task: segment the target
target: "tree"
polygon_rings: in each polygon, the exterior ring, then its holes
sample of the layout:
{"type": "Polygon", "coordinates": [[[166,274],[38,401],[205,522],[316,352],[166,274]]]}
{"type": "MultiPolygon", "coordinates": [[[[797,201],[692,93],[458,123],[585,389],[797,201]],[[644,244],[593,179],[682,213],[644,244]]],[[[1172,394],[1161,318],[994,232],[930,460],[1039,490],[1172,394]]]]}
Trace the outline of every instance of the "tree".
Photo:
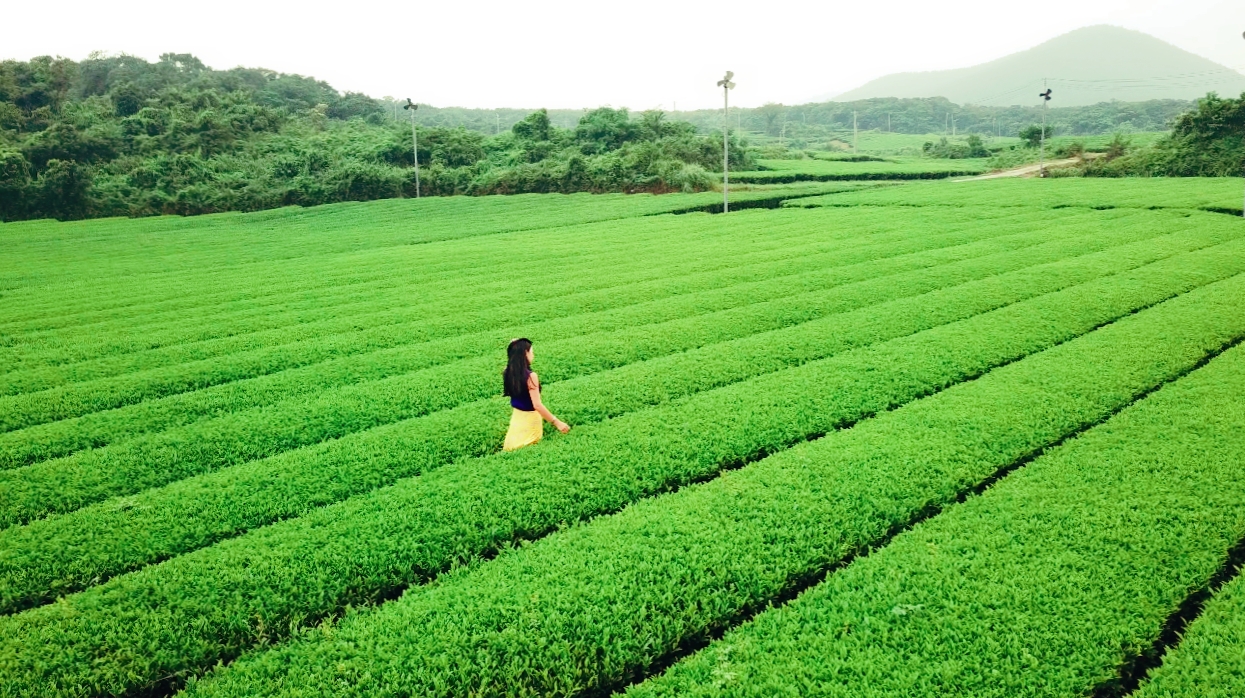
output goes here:
{"type": "Polygon", "coordinates": [[[542,108],[530,114],[512,127],[512,132],[516,138],[528,141],[538,142],[550,140],[552,126],[546,109],[542,108]]]}
{"type": "Polygon", "coordinates": [[[87,206],[87,192],[91,183],[90,173],[83,167],[74,162],[53,159],[48,162],[32,186],[33,194],[30,198],[33,204],[32,209],[35,214],[62,220],[83,218],[86,214],[87,206]]]}
{"type": "Polygon", "coordinates": [[[17,220],[23,217],[25,210],[25,203],[24,199],[30,180],[30,166],[20,153],[11,151],[0,151],[0,220],[17,220]]]}
{"type": "MultiPolygon", "coordinates": [[[[1039,125],[1030,125],[1019,132],[1019,137],[1024,140],[1026,146],[1035,148],[1039,146],[1043,138],[1043,127],[1039,125]]],[[[1050,139],[1054,132],[1054,126],[1046,125],[1044,134],[1046,139],[1050,139]]]]}
{"type": "Polygon", "coordinates": [[[627,109],[613,109],[605,106],[588,112],[581,117],[575,129],[575,138],[584,154],[598,154],[619,149],[626,143],[638,139],[641,131],[639,124],[632,122],[627,109]]]}
{"type": "Polygon", "coordinates": [[[147,95],[142,90],[132,83],[126,82],[115,87],[111,90],[110,95],[115,114],[121,118],[135,114],[143,107],[143,103],[147,95]]]}
{"type": "Polygon", "coordinates": [[[769,135],[774,136],[780,135],[782,123],[785,118],[787,109],[784,105],[776,103],[767,103],[757,109],[758,114],[762,117],[764,125],[764,132],[769,135]]]}

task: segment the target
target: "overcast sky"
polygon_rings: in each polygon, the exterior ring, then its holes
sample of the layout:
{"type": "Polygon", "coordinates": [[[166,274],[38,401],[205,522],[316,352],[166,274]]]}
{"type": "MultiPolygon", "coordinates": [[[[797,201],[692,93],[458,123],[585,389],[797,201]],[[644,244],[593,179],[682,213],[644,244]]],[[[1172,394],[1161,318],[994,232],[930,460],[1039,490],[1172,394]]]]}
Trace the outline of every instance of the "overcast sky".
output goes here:
{"type": "Polygon", "coordinates": [[[1006,0],[967,0],[950,4],[911,0],[882,0],[852,3],[797,0],[740,3],[633,0],[629,2],[444,2],[274,3],[234,0],[193,3],[138,1],[108,3],[65,0],[55,4],[6,2],[0,58],[26,59],[48,53],[82,60],[90,51],[123,52],[154,60],[163,52],[192,53],[214,68],[250,66],[315,76],[342,90],[407,97],[438,106],[579,108],[607,104],[635,109],[715,107],[721,102],[715,83],[728,68],[736,73],[732,103],[751,107],[772,101],[797,103],[846,90],[891,72],[965,67],[1028,48],[1057,35],[1089,24],[1110,23],[1145,32],[1245,73],[1245,0],[1045,0],[1023,3],[1006,0]]]}

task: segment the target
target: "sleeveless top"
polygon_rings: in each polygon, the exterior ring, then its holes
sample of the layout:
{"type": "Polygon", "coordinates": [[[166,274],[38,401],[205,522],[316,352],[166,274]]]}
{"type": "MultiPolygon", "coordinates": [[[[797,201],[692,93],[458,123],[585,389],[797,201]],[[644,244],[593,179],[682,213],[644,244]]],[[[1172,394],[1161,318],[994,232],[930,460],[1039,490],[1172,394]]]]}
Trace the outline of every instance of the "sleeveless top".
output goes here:
{"type": "MultiPolygon", "coordinates": [[[[529,393],[526,393],[520,396],[510,396],[510,402],[513,408],[522,411],[530,412],[535,411],[535,409],[529,393]]],[[[527,381],[525,380],[525,386],[527,381]]]]}

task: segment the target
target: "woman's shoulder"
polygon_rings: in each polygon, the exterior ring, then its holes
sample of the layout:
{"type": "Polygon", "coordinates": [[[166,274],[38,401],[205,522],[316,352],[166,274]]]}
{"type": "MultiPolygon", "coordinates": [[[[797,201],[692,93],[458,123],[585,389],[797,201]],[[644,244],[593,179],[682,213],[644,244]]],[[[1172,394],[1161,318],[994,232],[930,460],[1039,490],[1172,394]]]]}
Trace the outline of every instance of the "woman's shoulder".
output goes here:
{"type": "Polygon", "coordinates": [[[537,373],[533,371],[529,371],[528,378],[530,384],[534,384],[539,385],[539,377],[537,373]]]}

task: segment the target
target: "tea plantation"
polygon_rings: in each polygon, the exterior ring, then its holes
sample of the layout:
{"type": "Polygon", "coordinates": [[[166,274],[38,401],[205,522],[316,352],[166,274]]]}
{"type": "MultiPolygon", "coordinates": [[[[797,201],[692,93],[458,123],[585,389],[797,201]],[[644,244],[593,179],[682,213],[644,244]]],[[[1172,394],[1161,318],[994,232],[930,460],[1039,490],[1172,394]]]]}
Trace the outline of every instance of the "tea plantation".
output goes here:
{"type": "Polygon", "coordinates": [[[204,216],[0,223],[0,696],[1138,696],[1245,696],[1245,591],[1238,575],[1245,539],[1245,235],[1239,179],[1190,179],[828,182],[857,167],[884,178],[943,178],[979,170],[875,162],[775,164],[754,182],[800,182],[737,192],[728,215],[715,215],[721,193],[404,199],[204,216]],[[510,409],[500,392],[505,345],[518,335],[533,339],[546,403],[574,428],[511,454],[500,451],[510,409]]]}

